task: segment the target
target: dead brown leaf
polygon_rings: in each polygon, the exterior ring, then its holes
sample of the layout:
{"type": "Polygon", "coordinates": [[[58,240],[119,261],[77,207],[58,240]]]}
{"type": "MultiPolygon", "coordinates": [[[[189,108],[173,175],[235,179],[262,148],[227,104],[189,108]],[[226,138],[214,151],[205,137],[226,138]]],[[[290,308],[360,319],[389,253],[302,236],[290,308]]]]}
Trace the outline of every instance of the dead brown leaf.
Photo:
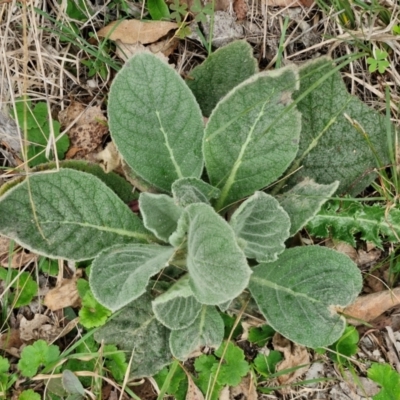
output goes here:
{"type": "Polygon", "coordinates": [[[67,132],[71,142],[71,147],[67,154],[66,158],[81,158],[94,151],[99,147],[102,142],[103,137],[108,133],[108,129],[107,120],[99,106],[89,107],[77,102],[72,102],[67,108],[59,113],[59,120],[61,125],[64,129],[73,124],[73,125],[67,132]]]}
{"type": "Polygon", "coordinates": [[[264,4],[270,7],[297,7],[302,6],[307,7],[311,7],[314,1],[312,0],[264,0],[264,4]]]}
{"type": "Polygon", "coordinates": [[[121,166],[121,160],[118,152],[113,142],[109,142],[106,147],[102,151],[95,155],[95,158],[106,173],[112,172],[121,166]]]}
{"type": "MultiPolygon", "coordinates": [[[[226,398],[230,400],[240,399],[253,400],[257,400],[258,397],[255,384],[251,374],[247,374],[241,381],[240,384],[234,387],[227,387],[223,389],[225,390],[226,388],[229,395],[226,398]]],[[[220,396],[220,400],[222,400],[221,398],[220,396]]]]}
{"type": "Polygon", "coordinates": [[[106,37],[112,40],[119,40],[125,44],[134,44],[138,43],[145,44],[154,43],[167,34],[173,29],[177,29],[178,25],[174,22],[158,21],[146,21],[146,22],[133,19],[131,20],[121,20],[112,22],[98,31],[97,34],[100,37],[106,37]]]}
{"type": "Polygon", "coordinates": [[[10,354],[16,357],[19,357],[19,350],[23,343],[20,336],[20,331],[17,329],[11,329],[10,331],[3,333],[0,337],[0,349],[5,351],[10,354]]]}
{"type": "Polygon", "coordinates": [[[28,264],[35,261],[39,257],[33,253],[28,253],[23,249],[18,246],[15,246],[11,259],[11,261],[9,260],[10,256],[9,252],[10,250],[10,239],[0,236],[0,265],[4,267],[8,267],[9,265],[13,268],[19,268],[28,264]]]}
{"type": "Polygon", "coordinates": [[[186,400],[204,400],[204,396],[202,392],[200,390],[195,384],[193,380],[190,375],[191,374],[187,374],[188,382],[188,387],[186,396],[186,400]]]}
{"type": "Polygon", "coordinates": [[[80,299],[76,285],[78,276],[71,279],[67,279],[63,280],[61,284],[48,292],[44,299],[44,305],[53,311],[59,310],[69,306],[74,307],[78,307],[80,304],[80,299]]]}
{"type": "MultiPolygon", "coordinates": [[[[275,350],[282,352],[284,356],[284,360],[278,364],[277,368],[277,372],[296,367],[306,364],[310,364],[310,357],[306,347],[301,346],[294,343],[285,338],[277,332],[273,338],[272,343],[275,350]]],[[[278,380],[281,385],[290,383],[294,381],[299,377],[305,373],[309,369],[309,365],[305,366],[297,369],[291,373],[279,376],[278,380]]]]}
{"type": "Polygon", "coordinates": [[[400,287],[392,290],[387,290],[376,293],[372,293],[364,296],[359,296],[354,303],[344,309],[343,313],[357,319],[349,319],[348,322],[356,326],[361,324],[360,320],[369,322],[374,320],[386,311],[395,306],[400,304],[400,287]]]}
{"type": "Polygon", "coordinates": [[[60,326],[56,324],[50,317],[42,314],[36,314],[32,320],[28,320],[24,317],[21,318],[20,325],[20,337],[22,341],[27,342],[34,340],[42,339],[49,343],[55,340],[64,336],[68,333],[78,324],[79,318],[76,318],[68,323],[66,326],[60,326]]]}
{"type": "Polygon", "coordinates": [[[248,5],[246,1],[247,0],[236,0],[233,5],[233,9],[236,14],[238,20],[241,21],[246,19],[248,10],[248,5]]]}

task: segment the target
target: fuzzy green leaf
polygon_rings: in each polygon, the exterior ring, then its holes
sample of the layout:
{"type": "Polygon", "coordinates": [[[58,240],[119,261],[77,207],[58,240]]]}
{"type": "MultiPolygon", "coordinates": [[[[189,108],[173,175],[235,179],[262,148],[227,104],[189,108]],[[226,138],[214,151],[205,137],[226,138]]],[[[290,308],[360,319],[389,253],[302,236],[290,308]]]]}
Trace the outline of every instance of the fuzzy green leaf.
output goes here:
{"type": "Polygon", "coordinates": [[[21,354],[21,358],[18,363],[18,367],[22,375],[26,377],[33,377],[37,373],[40,366],[48,366],[58,360],[60,354],[59,349],[56,345],[49,345],[43,340],[38,340],[32,345],[26,346],[23,350],[21,354]]]}
{"type": "Polygon", "coordinates": [[[158,321],[152,311],[151,304],[151,297],[147,294],[145,294],[124,308],[122,312],[120,313],[94,334],[96,340],[99,342],[103,340],[108,344],[114,344],[118,346],[120,350],[128,351],[128,359],[133,351],[130,375],[131,379],[138,379],[144,377],[152,376],[172,361],[172,356],[169,349],[169,330],[158,321]]]}
{"type": "Polygon", "coordinates": [[[298,150],[301,126],[301,115],[291,103],[291,95],[298,87],[298,74],[295,67],[287,67],[279,70],[260,73],[252,77],[235,88],[225,97],[218,104],[211,115],[206,127],[203,148],[206,167],[212,185],[221,189],[221,195],[217,201],[216,208],[218,210],[241,199],[266,186],[280,177],[293,160],[298,150]]]}
{"type": "Polygon", "coordinates": [[[290,218],[291,225],[290,230],[290,236],[292,236],[305,226],[307,222],[311,220],[318,212],[322,206],[335,192],[339,186],[339,182],[335,182],[329,185],[322,185],[318,184],[312,180],[306,178],[283,195],[278,198],[279,202],[290,218]]]}
{"type": "Polygon", "coordinates": [[[29,182],[26,180],[7,191],[0,199],[0,233],[13,239],[24,247],[53,258],[63,258],[73,260],[81,260],[93,258],[103,249],[116,244],[150,240],[154,237],[146,231],[138,217],[117,197],[115,193],[97,178],[89,174],[69,169],[62,169],[56,172],[37,173],[29,177],[29,182]]]}
{"type": "Polygon", "coordinates": [[[230,223],[238,238],[244,241],[245,245],[244,252],[247,258],[253,258],[260,262],[267,262],[276,260],[279,254],[283,252],[285,248],[285,240],[289,237],[290,221],[289,217],[286,212],[279,204],[277,200],[271,196],[262,192],[257,192],[242,203],[232,216],[230,223]]]}
{"type": "Polygon", "coordinates": [[[190,90],[175,70],[155,56],[147,53],[142,53],[134,56],[129,60],[115,78],[110,90],[108,107],[110,131],[115,144],[123,158],[138,176],[159,189],[170,192],[172,183],[179,178],[188,177],[200,177],[203,167],[201,148],[203,133],[203,122],[199,106],[190,90]]]}
{"type": "Polygon", "coordinates": [[[172,186],[172,193],[175,201],[179,206],[185,207],[190,204],[201,202],[209,204],[209,200],[218,198],[220,194],[220,190],[199,179],[195,178],[183,178],[174,182],[172,186]]]}
{"type": "Polygon", "coordinates": [[[172,354],[178,359],[184,362],[194,351],[199,350],[204,346],[216,348],[221,344],[224,336],[224,325],[222,319],[214,307],[207,306],[203,306],[201,311],[192,324],[186,328],[172,331],[170,337],[170,346],[172,354]]]}
{"type": "Polygon", "coordinates": [[[213,210],[211,206],[201,203],[196,203],[187,207],[178,224],[177,234],[180,238],[187,231],[187,246],[188,250],[187,263],[190,279],[190,285],[196,299],[202,304],[217,305],[232,299],[239,295],[247,286],[251,272],[243,252],[238,245],[233,231],[227,222],[213,210]]]}
{"type": "Polygon", "coordinates": [[[168,265],[168,262],[174,252],[174,248],[156,245],[136,244],[117,246],[107,249],[99,254],[93,262],[89,280],[91,288],[96,299],[103,305],[113,311],[120,309],[143,294],[150,278],[168,265]]]}
{"type": "Polygon", "coordinates": [[[183,209],[175,204],[174,200],[169,196],[161,194],[141,193],[139,199],[139,204],[141,213],[145,227],[153,233],[158,238],[167,243],[171,234],[176,230],[178,221],[182,213],[183,209]]]}
{"type": "Polygon", "coordinates": [[[62,375],[62,381],[64,389],[70,394],[79,394],[83,396],[85,396],[85,392],[83,387],[81,383],[74,373],[67,369],[68,370],[63,370],[62,375]]]}
{"type": "Polygon", "coordinates": [[[282,253],[278,260],[272,263],[262,264],[254,268],[254,272],[251,278],[249,288],[261,311],[271,326],[284,336],[296,343],[313,348],[327,346],[339,339],[345,328],[345,319],[336,313],[337,307],[344,307],[353,302],[362,288],[362,278],[359,269],[346,255],[324,247],[314,246],[291,248],[282,253]]]}
{"type": "Polygon", "coordinates": [[[239,84],[258,72],[257,60],[253,56],[253,48],[245,41],[235,41],[213,52],[203,63],[196,67],[190,72],[190,76],[186,82],[189,87],[193,92],[202,110],[204,116],[208,117],[220,99],[225,96],[228,92],[239,84]]]}
{"type": "Polygon", "coordinates": [[[376,204],[369,206],[356,201],[331,201],[325,204],[317,215],[308,223],[307,228],[310,234],[320,238],[332,237],[335,239],[346,242],[354,246],[356,246],[355,235],[360,234],[361,239],[375,244],[377,247],[382,248],[382,235],[390,242],[397,242],[400,234],[400,210],[397,208],[389,208],[376,204]]]}
{"type": "Polygon", "coordinates": [[[156,298],[152,303],[153,310],[158,320],[171,330],[174,330],[186,328],[192,324],[201,311],[201,305],[195,298],[189,284],[189,276],[185,275],[166,292],[156,298]]]}
{"type": "MultiPolygon", "coordinates": [[[[389,161],[387,144],[387,134],[385,117],[370,108],[359,99],[349,94],[339,72],[336,72],[299,102],[297,106],[302,115],[302,128],[299,152],[295,161],[294,168],[302,167],[290,180],[291,184],[296,184],[306,177],[310,178],[321,184],[330,184],[335,181],[340,181],[338,193],[349,193],[353,196],[357,194],[376,178],[374,171],[378,164],[374,152],[378,156],[382,165],[387,165],[389,161]],[[357,129],[346,116],[360,125],[361,129],[357,129]],[[364,133],[368,136],[366,140],[364,133]]],[[[327,58],[320,58],[301,65],[300,71],[300,90],[293,95],[296,99],[333,69],[332,61],[327,58]]]]}

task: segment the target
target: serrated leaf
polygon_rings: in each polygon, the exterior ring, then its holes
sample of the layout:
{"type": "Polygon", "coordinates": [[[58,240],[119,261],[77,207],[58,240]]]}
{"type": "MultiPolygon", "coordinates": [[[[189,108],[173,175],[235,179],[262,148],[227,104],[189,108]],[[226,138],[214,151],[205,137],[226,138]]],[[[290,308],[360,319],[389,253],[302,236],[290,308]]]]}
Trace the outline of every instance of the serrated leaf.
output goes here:
{"type": "Polygon", "coordinates": [[[169,349],[169,330],[158,321],[152,311],[151,302],[151,297],[147,294],[145,294],[124,308],[123,311],[116,316],[103,327],[101,327],[94,335],[97,342],[104,340],[107,344],[114,344],[118,346],[120,350],[128,351],[128,359],[133,352],[130,374],[130,379],[137,379],[152,376],[172,361],[172,356],[169,349]]]}
{"type": "Polygon", "coordinates": [[[207,306],[203,306],[201,311],[192,324],[186,328],[172,331],[170,337],[170,346],[172,354],[178,359],[182,361],[186,360],[193,352],[205,346],[216,348],[221,344],[224,336],[224,325],[222,319],[214,307],[207,306]]]}
{"type": "Polygon", "coordinates": [[[111,314],[110,310],[99,303],[95,298],[93,293],[88,289],[84,296],[82,296],[82,305],[79,311],[80,324],[85,328],[89,329],[103,325],[111,314]]]}
{"type": "Polygon", "coordinates": [[[213,365],[211,371],[217,376],[217,380],[219,384],[224,385],[235,386],[239,385],[242,377],[246,376],[249,370],[249,365],[245,359],[244,353],[242,349],[230,342],[223,344],[216,350],[215,355],[221,358],[224,355],[223,359],[224,361],[220,366],[216,364],[213,365]]]}
{"type": "Polygon", "coordinates": [[[146,287],[150,278],[168,265],[168,261],[174,252],[173,248],[156,245],[136,244],[117,246],[107,249],[99,254],[93,262],[89,280],[91,288],[96,299],[103,305],[113,311],[118,310],[145,293],[146,287]]]}
{"type": "Polygon", "coordinates": [[[146,231],[138,217],[118,198],[114,192],[95,177],[89,174],[68,169],[62,169],[56,172],[37,173],[29,177],[29,184],[26,180],[9,190],[0,198],[0,233],[13,239],[24,247],[44,255],[55,258],[63,258],[73,260],[83,260],[93,258],[103,249],[116,244],[150,240],[152,236],[146,231]]]}
{"type": "Polygon", "coordinates": [[[190,72],[190,77],[185,81],[194,94],[202,110],[204,116],[208,117],[220,99],[225,96],[228,92],[239,84],[258,72],[257,60],[253,57],[253,48],[245,41],[235,41],[215,51],[200,65],[196,67],[190,72]]]}
{"type": "Polygon", "coordinates": [[[362,288],[362,281],[361,274],[356,265],[345,255],[325,247],[313,246],[291,248],[282,253],[278,260],[272,263],[262,264],[256,267],[250,281],[249,288],[261,311],[271,326],[284,336],[296,343],[313,348],[327,346],[338,340],[345,328],[345,319],[337,314],[337,310],[353,302],[362,288]]]}
{"type": "Polygon", "coordinates": [[[266,377],[274,373],[275,373],[276,367],[279,362],[282,361],[283,357],[281,353],[272,349],[267,355],[261,353],[257,354],[257,355],[253,362],[257,372],[261,374],[266,377]]]}
{"type": "Polygon", "coordinates": [[[400,393],[399,389],[400,385],[400,374],[391,368],[390,364],[378,364],[374,363],[367,373],[369,378],[375,382],[382,386],[382,390],[377,394],[373,396],[373,400],[400,400],[400,393]]]}
{"type": "Polygon", "coordinates": [[[155,56],[147,53],[142,53],[134,56],[129,60],[115,78],[110,90],[108,108],[110,132],[116,146],[124,159],[137,175],[154,186],[164,191],[170,192],[172,183],[179,178],[188,177],[200,177],[203,167],[201,148],[203,133],[203,122],[199,106],[190,90],[175,70],[155,56]]]}
{"type": "Polygon", "coordinates": [[[54,363],[58,359],[60,354],[59,349],[56,345],[49,345],[43,340],[37,340],[34,344],[27,346],[22,350],[21,357],[20,361],[18,362],[18,366],[23,376],[28,377],[33,377],[37,372],[40,366],[49,366],[49,364],[54,363]]]}
{"type": "Polygon", "coordinates": [[[342,336],[333,344],[329,348],[334,351],[328,353],[330,358],[336,363],[344,364],[349,362],[348,358],[356,354],[358,350],[359,335],[357,329],[353,326],[347,326],[342,336]]]}
{"type": "Polygon", "coordinates": [[[192,324],[201,311],[201,305],[195,298],[189,284],[189,277],[187,274],[177,282],[166,292],[157,297],[152,303],[152,307],[157,319],[167,327],[172,330],[182,329],[187,327],[192,324]]]}
{"type": "Polygon", "coordinates": [[[246,288],[251,272],[243,252],[237,244],[233,230],[226,221],[209,206],[203,203],[198,203],[187,206],[179,222],[177,231],[180,235],[187,230],[187,246],[188,250],[187,265],[190,278],[190,285],[196,299],[202,304],[217,305],[235,298],[246,288]]]}
{"type": "Polygon", "coordinates": [[[218,104],[212,113],[206,127],[203,146],[204,157],[208,175],[213,186],[221,189],[221,194],[215,206],[218,210],[241,199],[266,186],[277,179],[286,169],[292,161],[297,153],[301,126],[301,115],[291,103],[291,93],[298,88],[298,75],[295,67],[286,67],[279,70],[259,73],[236,87],[225,97],[218,104]]]}
{"type": "Polygon", "coordinates": [[[195,178],[183,178],[176,181],[172,184],[172,192],[175,202],[182,207],[185,207],[190,204],[201,202],[209,204],[209,200],[218,198],[220,194],[220,190],[199,179],[195,178]]]}
{"type": "MultiPolygon", "coordinates": [[[[338,193],[349,193],[354,196],[376,178],[374,171],[378,164],[374,151],[384,166],[390,162],[388,155],[386,122],[385,117],[369,107],[356,97],[349,94],[339,72],[336,72],[328,78],[298,103],[297,107],[302,114],[302,128],[299,152],[295,161],[295,167],[302,165],[301,169],[294,174],[290,181],[292,185],[296,184],[306,176],[321,184],[330,184],[336,180],[340,181],[338,193]],[[344,114],[361,126],[361,130],[355,127],[344,114]],[[363,131],[368,135],[368,141],[364,136],[363,131]]],[[[332,61],[324,57],[303,64],[300,69],[300,90],[293,95],[296,99],[333,69],[332,61]]]]}
{"type": "Polygon", "coordinates": [[[292,236],[305,226],[318,212],[322,206],[335,192],[339,186],[339,182],[337,181],[329,185],[321,185],[315,182],[311,179],[306,178],[287,192],[277,198],[283,208],[287,213],[289,215],[291,224],[290,229],[290,236],[292,236]]]}
{"type": "Polygon", "coordinates": [[[400,235],[400,210],[397,208],[389,208],[376,204],[369,206],[356,201],[346,200],[342,201],[331,201],[325,204],[317,215],[308,223],[307,228],[309,233],[317,237],[332,237],[338,240],[343,241],[355,246],[355,235],[360,234],[361,239],[375,244],[377,247],[382,248],[382,240],[381,236],[385,236],[387,241],[397,242],[400,235]]]}
{"type": "Polygon", "coordinates": [[[178,221],[183,211],[181,207],[177,206],[172,198],[166,195],[161,194],[141,193],[139,199],[139,205],[144,225],[149,230],[158,238],[166,242],[172,233],[176,230],[178,221]]]}
{"type": "Polygon", "coordinates": [[[230,224],[238,238],[244,241],[245,245],[244,252],[247,258],[253,258],[260,262],[267,262],[276,260],[279,254],[283,252],[285,248],[285,240],[289,237],[290,221],[289,217],[286,212],[279,204],[277,200],[271,196],[262,192],[257,192],[243,202],[231,217],[230,224]]]}

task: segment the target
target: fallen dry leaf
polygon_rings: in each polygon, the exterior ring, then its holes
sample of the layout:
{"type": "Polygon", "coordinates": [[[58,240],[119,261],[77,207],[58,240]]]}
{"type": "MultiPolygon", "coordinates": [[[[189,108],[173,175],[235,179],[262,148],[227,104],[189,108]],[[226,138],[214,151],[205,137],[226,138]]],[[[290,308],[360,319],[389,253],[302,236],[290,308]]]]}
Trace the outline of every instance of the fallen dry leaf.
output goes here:
{"type": "MultiPolygon", "coordinates": [[[[310,364],[310,357],[306,347],[301,346],[294,343],[285,338],[277,332],[273,338],[272,343],[275,350],[282,352],[284,356],[284,360],[278,364],[277,368],[277,372],[296,367],[306,364],[310,364]]],[[[305,366],[297,369],[291,373],[279,376],[278,380],[281,385],[288,384],[292,382],[305,373],[309,369],[309,365],[305,366]]]]}
{"type": "Polygon", "coordinates": [[[228,399],[231,400],[240,399],[253,400],[257,400],[258,397],[255,384],[251,374],[247,374],[241,381],[239,385],[232,387],[228,387],[229,395],[228,399]]]}
{"type": "Polygon", "coordinates": [[[106,173],[112,172],[118,168],[121,164],[121,160],[118,152],[113,142],[109,142],[106,147],[102,151],[95,155],[95,158],[106,173]]]}
{"type": "Polygon", "coordinates": [[[67,279],[63,280],[61,284],[48,292],[44,299],[44,305],[52,311],[59,310],[69,306],[74,307],[78,307],[80,304],[80,299],[76,285],[77,280],[79,276],[75,276],[75,277],[71,279],[67,279]]]}
{"type": "Polygon", "coordinates": [[[200,390],[195,384],[193,380],[190,375],[191,374],[187,374],[188,382],[188,387],[186,396],[186,400],[204,400],[204,396],[202,392],[200,390]]]}
{"type": "Polygon", "coordinates": [[[133,19],[131,20],[121,20],[112,22],[98,31],[97,34],[100,37],[106,37],[112,40],[119,40],[125,44],[134,44],[138,43],[145,44],[154,43],[167,34],[173,29],[177,29],[178,25],[174,22],[158,21],[146,21],[146,22],[133,19]]]}
{"type": "Polygon", "coordinates": [[[127,44],[123,43],[119,40],[116,41],[117,47],[116,53],[118,57],[125,61],[129,59],[134,55],[140,53],[145,52],[153,54],[163,61],[168,64],[168,56],[170,53],[168,50],[165,54],[162,50],[155,49],[155,51],[152,50],[152,46],[158,44],[158,43],[153,44],[146,47],[140,43],[131,44],[127,44]]]}
{"type": "Polygon", "coordinates": [[[72,102],[67,108],[59,113],[59,120],[61,125],[64,129],[73,124],[73,125],[67,132],[71,142],[71,147],[66,156],[67,159],[76,158],[83,158],[88,154],[96,150],[100,145],[104,136],[108,133],[108,127],[107,120],[99,106],[88,107],[78,102],[72,102]]]}
{"type": "Polygon", "coordinates": [[[233,5],[233,10],[234,10],[238,20],[241,21],[246,19],[248,10],[248,5],[246,0],[236,0],[233,5]]]}
{"type": "Polygon", "coordinates": [[[360,320],[368,322],[372,321],[391,308],[400,304],[400,287],[392,290],[387,290],[358,297],[355,302],[343,310],[343,314],[356,318],[357,319],[348,319],[348,322],[356,326],[362,324],[360,320]]]}
{"type": "Polygon", "coordinates": [[[20,357],[20,353],[19,351],[20,347],[24,344],[20,337],[20,331],[17,329],[12,329],[8,332],[3,333],[0,337],[0,349],[5,351],[10,354],[16,357],[20,357]]]}
{"type": "Polygon", "coordinates": [[[27,342],[34,340],[42,339],[49,343],[53,342],[57,339],[62,337],[69,333],[79,322],[79,318],[76,318],[68,323],[66,326],[59,326],[54,323],[51,318],[45,315],[39,314],[35,314],[33,320],[28,320],[24,317],[21,318],[20,325],[20,337],[22,341],[27,342]]]}
{"type": "Polygon", "coordinates": [[[264,0],[264,4],[267,6],[272,7],[297,7],[302,6],[307,7],[311,7],[314,1],[312,0],[264,0]]]}
{"type": "Polygon", "coordinates": [[[14,245],[14,250],[10,261],[9,257],[10,245],[10,239],[0,236],[0,265],[4,267],[12,266],[10,268],[19,268],[28,264],[34,261],[39,257],[33,253],[28,253],[23,249],[16,245],[14,245]]]}

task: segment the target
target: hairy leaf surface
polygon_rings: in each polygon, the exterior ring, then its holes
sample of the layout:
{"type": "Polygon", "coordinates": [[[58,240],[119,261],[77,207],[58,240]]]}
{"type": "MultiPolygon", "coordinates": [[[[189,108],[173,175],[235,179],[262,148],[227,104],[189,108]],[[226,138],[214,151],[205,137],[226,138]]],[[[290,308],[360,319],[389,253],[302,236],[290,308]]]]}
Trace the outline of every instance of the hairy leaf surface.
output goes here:
{"type": "Polygon", "coordinates": [[[201,305],[195,298],[189,284],[189,277],[187,274],[177,282],[166,292],[157,297],[152,303],[153,310],[158,320],[171,330],[183,329],[192,324],[200,312],[201,308],[201,305]]]}
{"type": "Polygon", "coordinates": [[[282,253],[278,260],[274,262],[261,264],[254,268],[254,272],[251,278],[249,288],[261,311],[271,326],[284,336],[296,343],[313,348],[327,346],[339,339],[345,328],[345,319],[336,313],[337,309],[341,309],[354,301],[362,287],[362,279],[361,274],[357,267],[348,256],[324,247],[314,246],[291,248],[282,253]]]}
{"type": "Polygon", "coordinates": [[[306,178],[287,192],[278,198],[279,202],[290,218],[291,225],[290,230],[290,236],[292,236],[305,226],[307,222],[311,220],[318,212],[323,204],[335,193],[339,185],[337,181],[329,185],[322,185],[318,184],[311,179],[306,178]]]}
{"type": "Polygon", "coordinates": [[[176,230],[178,221],[183,210],[181,207],[177,206],[172,198],[166,195],[161,194],[141,193],[139,199],[140,210],[145,227],[155,234],[156,237],[166,242],[172,233],[176,230]]]}
{"type": "Polygon", "coordinates": [[[93,261],[90,277],[90,285],[95,298],[103,305],[113,311],[118,310],[143,294],[150,278],[168,265],[168,261],[172,256],[174,249],[170,247],[166,247],[153,244],[149,245],[145,244],[128,244],[130,245],[117,246],[107,249],[99,254],[97,258],[93,261]]]}
{"type": "MultiPolygon", "coordinates": [[[[385,117],[370,108],[356,97],[349,94],[339,72],[331,76],[299,102],[297,106],[302,115],[302,128],[299,153],[296,158],[294,168],[302,167],[290,180],[291,184],[299,183],[306,176],[321,184],[330,184],[335,181],[340,181],[338,193],[349,193],[354,196],[367,186],[377,176],[373,171],[378,165],[374,152],[379,158],[383,166],[389,163],[386,134],[385,117]]],[[[300,90],[293,95],[296,99],[333,69],[332,60],[325,58],[320,58],[301,65],[300,71],[300,90]]]]}
{"type": "Polygon", "coordinates": [[[108,108],[110,131],[115,144],[124,159],[138,176],[158,188],[165,191],[170,192],[172,183],[179,178],[190,176],[199,177],[202,171],[203,163],[201,151],[201,145],[203,134],[203,123],[200,109],[192,93],[176,71],[152,54],[142,53],[134,56],[129,60],[115,78],[110,91],[108,108]]]}
{"type": "Polygon", "coordinates": [[[220,194],[220,190],[212,186],[200,179],[194,178],[183,178],[176,181],[172,184],[172,191],[175,202],[180,206],[185,207],[190,204],[201,202],[209,204],[209,200],[218,198],[220,194]]]}
{"type": "Polygon", "coordinates": [[[373,243],[378,247],[383,249],[381,235],[391,242],[398,242],[400,235],[400,210],[397,208],[388,208],[378,204],[372,206],[364,205],[358,201],[331,201],[325,204],[318,214],[308,223],[307,228],[312,235],[325,238],[330,237],[346,242],[354,246],[356,245],[355,235],[360,233],[363,240],[373,243]]]}
{"type": "Polygon", "coordinates": [[[189,327],[179,330],[172,331],[170,337],[170,346],[172,354],[178,359],[184,362],[194,351],[199,350],[204,346],[216,348],[221,344],[224,336],[224,324],[222,319],[215,308],[210,306],[203,306],[201,311],[193,323],[189,327]]]}
{"type": "Polygon", "coordinates": [[[172,357],[169,347],[169,330],[158,321],[152,311],[150,295],[145,294],[125,307],[122,312],[113,318],[104,326],[99,329],[94,335],[97,342],[104,340],[106,344],[114,344],[118,346],[120,350],[128,351],[129,358],[132,354],[132,361],[130,373],[130,379],[138,379],[144,377],[152,376],[158,372],[165,366],[172,362],[172,357]]]}
{"type": "Polygon", "coordinates": [[[24,181],[6,192],[0,199],[0,233],[13,239],[25,247],[50,257],[74,260],[81,260],[93,258],[103,249],[116,244],[152,240],[153,236],[145,230],[140,220],[117,196],[114,192],[97,178],[92,175],[82,172],[69,169],[62,169],[58,171],[34,174],[24,181]]]}
{"type": "Polygon", "coordinates": [[[204,116],[208,117],[220,99],[236,86],[258,72],[257,60],[253,56],[253,48],[245,41],[235,41],[215,51],[200,65],[196,67],[190,72],[190,77],[185,81],[193,92],[202,110],[204,116]]]}
{"type": "Polygon", "coordinates": [[[290,220],[288,215],[275,198],[262,192],[257,192],[243,202],[231,217],[230,224],[238,238],[244,241],[246,245],[244,251],[247,258],[253,258],[260,262],[267,262],[276,260],[278,255],[284,251],[285,247],[285,241],[289,236],[290,220]]]}
{"type": "Polygon", "coordinates": [[[217,210],[245,197],[275,181],[286,169],[293,160],[298,150],[301,126],[301,115],[291,103],[291,95],[298,87],[298,77],[297,70],[293,67],[287,67],[279,70],[260,73],[252,77],[235,88],[225,97],[218,104],[211,115],[206,127],[203,148],[206,167],[212,185],[222,190],[216,205],[217,210]]]}

